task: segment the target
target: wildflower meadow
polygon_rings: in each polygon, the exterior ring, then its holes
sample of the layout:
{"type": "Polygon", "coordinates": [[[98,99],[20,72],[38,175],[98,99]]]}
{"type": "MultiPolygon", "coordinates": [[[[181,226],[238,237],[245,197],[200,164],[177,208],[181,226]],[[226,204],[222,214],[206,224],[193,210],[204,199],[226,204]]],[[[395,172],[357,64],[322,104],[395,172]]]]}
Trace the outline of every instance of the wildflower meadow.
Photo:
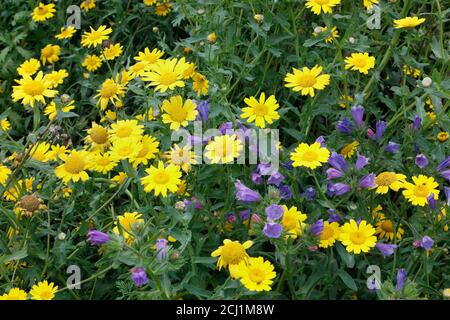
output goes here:
{"type": "Polygon", "coordinates": [[[450,139],[450,29],[449,0],[46,0],[0,0],[0,300],[337,300],[450,299],[450,139]]]}

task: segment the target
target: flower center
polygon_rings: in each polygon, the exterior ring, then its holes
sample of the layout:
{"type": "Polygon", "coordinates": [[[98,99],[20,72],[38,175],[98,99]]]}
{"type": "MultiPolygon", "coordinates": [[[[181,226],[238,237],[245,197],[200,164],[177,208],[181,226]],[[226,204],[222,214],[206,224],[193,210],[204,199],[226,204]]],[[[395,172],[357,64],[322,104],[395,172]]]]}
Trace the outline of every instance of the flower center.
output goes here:
{"type": "Polygon", "coordinates": [[[53,47],[51,46],[43,48],[42,53],[43,56],[49,58],[47,57],[51,57],[55,52],[53,47]]]}
{"type": "Polygon", "coordinates": [[[100,127],[101,128],[97,128],[93,129],[90,135],[91,138],[94,143],[101,144],[105,144],[108,140],[108,133],[106,128],[100,127]]]}
{"type": "Polygon", "coordinates": [[[363,232],[359,231],[355,231],[350,234],[350,240],[355,244],[360,245],[364,243],[366,239],[366,238],[363,232]]]}
{"type": "Polygon", "coordinates": [[[227,264],[237,264],[245,258],[246,253],[244,248],[241,244],[233,242],[229,243],[228,243],[223,246],[221,256],[227,264]]]}
{"type": "Polygon", "coordinates": [[[384,172],[380,174],[375,178],[375,183],[379,186],[389,186],[394,182],[397,180],[395,174],[391,172],[384,172]]]}
{"type": "Polygon", "coordinates": [[[39,199],[36,196],[32,195],[27,195],[23,197],[22,198],[19,203],[20,208],[21,208],[29,212],[33,212],[39,209],[40,203],[39,199]]]}
{"type": "Polygon", "coordinates": [[[415,186],[414,191],[414,195],[418,197],[427,197],[429,194],[429,190],[427,186],[425,185],[417,185],[419,186],[415,186]]]}
{"type": "Polygon", "coordinates": [[[79,155],[73,154],[75,155],[72,155],[67,159],[65,164],[65,168],[69,173],[73,174],[77,174],[83,171],[85,167],[85,161],[83,157],[79,155]]]}
{"type": "Polygon", "coordinates": [[[259,268],[250,268],[249,273],[248,275],[251,281],[256,283],[259,284],[265,279],[265,275],[263,271],[259,268]]]}
{"type": "Polygon", "coordinates": [[[123,127],[119,127],[116,132],[116,136],[120,137],[121,138],[129,137],[130,136],[132,132],[132,128],[128,126],[121,126],[123,127]]]}
{"type": "Polygon", "coordinates": [[[175,72],[171,71],[164,73],[160,75],[160,83],[167,86],[172,84],[177,80],[177,76],[176,76],[175,72]]]}
{"type": "Polygon", "coordinates": [[[186,120],[187,112],[182,108],[174,108],[176,109],[172,110],[171,115],[172,120],[173,120],[176,122],[180,123],[186,120]]]}
{"type": "Polygon", "coordinates": [[[295,229],[297,227],[297,223],[296,219],[292,216],[284,215],[283,218],[282,223],[285,228],[289,230],[295,229]]]}
{"type": "Polygon", "coordinates": [[[169,181],[170,177],[169,175],[164,172],[159,171],[161,172],[156,173],[154,177],[154,181],[158,184],[165,184],[169,181]]]}
{"type": "Polygon", "coordinates": [[[38,9],[38,13],[41,15],[43,15],[47,14],[48,11],[46,7],[39,7],[38,9]]]}
{"type": "Polygon", "coordinates": [[[255,108],[254,106],[254,114],[258,116],[264,116],[266,115],[268,111],[268,107],[264,104],[257,104],[255,108]]]}
{"type": "Polygon", "coordinates": [[[317,152],[313,151],[306,151],[303,155],[303,160],[305,161],[312,162],[317,160],[318,156],[317,152]]]}
{"type": "Polygon", "coordinates": [[[101,89],[100,94],[102,98],[106,98],[108,99],[112,97],[117,94],[118,90],[118,86],[114,83],[107,83],[103,85],[101,89]]]}
{"type": "Polygon", "coordinates": [[[395,230],[393,230],[393,225],[391,221],[389,220],[385,220],[383,221],[382,221],[381,225],[381,229],[386,232],[391,233],[395,230]]]}
{"type": "Polygon", "coordinates": [[[30,80],[24,87],[24,91],[27,95],[34,96],[41,95],[45,89],[44,84],[43,86],[42,82],[35,80],[30,80]]]}
{"type": "Polygon", "coordinates": [[[314,75],[310,74],[304,74],[299,78],[299,82],[300,86],[305,88],[312,87],[316,82],[316,78],[314,75]]]}
{"type": "Polygon", "coordinates": [[[331,227],[327,226],[325,226],[323,230],[322,235],[320,237],[321,240],[327,240],[333,237],[334,235],[334,231],[331,227]]]}
{"type": "Polygon", "coordinates": [[[353,64],[358,67],[361,68],[366,66],[366,60],[363,58],[356,58],[355,60],[354,58],[353,64]]]}
{"type": "Polygon", "coordinates": [[[329,4],[329,0],[315,0],[315,3],[320,5],[329,4]]]}

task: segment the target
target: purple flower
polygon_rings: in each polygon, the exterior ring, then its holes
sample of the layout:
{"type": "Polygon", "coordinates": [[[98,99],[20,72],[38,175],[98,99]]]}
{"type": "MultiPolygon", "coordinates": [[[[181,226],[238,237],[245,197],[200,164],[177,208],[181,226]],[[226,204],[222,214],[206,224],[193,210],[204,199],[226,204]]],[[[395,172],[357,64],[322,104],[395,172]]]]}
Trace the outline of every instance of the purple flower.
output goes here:
{"type": "Polygon", "coordinates": [[[418,115],[417,114],[414,118],[413,123],[413,128],[414,130],[418,130],[420,127],[422,120],[422,118],[418,115]]]}
{"type": "Polygon", "coordinates": [[[362,178],[359,182],[358,185],[360,188],[366,188],[366,189],[374,187],[376,185],[375,180],[375,174],[371,173],[362,178]]]}
{"type": "Polygon", "coordinates": [[[280,224],[276,223],[266,223],[263,229],[264,234],[268,237],[271,238],[279,238],[282,232],[282,227],[280,224]]]}
{"type": "Polygon", "coordinates": [[[286,178],[280,173],[278,172],[274,172],[276,173],[271,174],[268,180],[268,184],[272,184],[278,186],[282,183],[281,182],[286,178]]]}
{"type": "Polygon", "coordinates": [[[239,214],[241,220],[244,221],[249,219],[251,214],[251,213],[250,209],[246,209],[246,210],[241,211],[239,214]]]}
{"type": "Polygon", "coordinates": [[[376,137],[377,141],[379,141],[381,140],[384,133],[387,127],[387,123],[385,121],[379,120],[376,124],[376,137]]]}
{"type": "Polygon", "coordinates": [[[336,129],[342,133],[347,134],[351,133],[353,129],[353,125],[351,121],[349,119],[345,118],[343,119],[338,121],[336,125],[336,129]]]}
{"type": "Polygon", "coordinates": [[[228,131],[232,130],[233,127],[232,122],[226,122],[222,124],[221,124],[218,129],[223,135],[227,134],[227,130],[228,131]]]}
{"type": "Polygon", "coordinates": [[[233,212],[227,212],[225,216],[227,221],[230,223],[234,223],[236,221],[236,217],[233,212]]]}
{"type": "Polygon", "coordinates": [[[324,137],[323,136],[319,136],[315,141],[316,142],[318,142],[322,148],[325,148],[326,146],[326,142],[324,137]]]}
{"type": "Polygon", "coordinates": [[[316,195],[316,191],[314,187],[310,186],[305,189],[304,195],[307,200],[312,200],[314,199],[316,195]]]}
{"type": "Polygon", "coordinates": [[[92,229],[88,231],[88,241],[89,241],[91,245],[102,245],[107,243],[108,241],[109,243],[110,238],[108,234],[95,230],[92,229]]]}
{"type": "Polygon", "coordinates": [[[190,199],[192,200],[186,199],[183,201],[187,209],[188,208],[193,204],[193,208],[197,210],[199,210],[203,208],[203,206],[199,199],[194,196],[190,199]]]}
{"type": "Polygon", "coordinates": [[[397,290],[401,291],[402,290],[407,279],[407,273],[405,269],[399,269],[397,273],[397,282],[396,286],[397,290]]]}
{"type": "Polygon", "coordinates": [[[161,238],[159,239],[158,239],[156,243],[157,257],[158,260],[163,260],[167,258],[167,248],[168,240],[161,238]]]}
{"type": "Polygon", "coordinates": [[[370,128],[367,129],[367,134],[368,138],[372,139],[373,140],[375,136],[375,132],[370,128]]]}
{"type": "Polygon", "coordinates": [[[322,234],[324,227],[324,223],[323,219],[319,219],[321,220],[318,220],[314,223],[311,225],[310,229],[310,233],[314,236],[319,236],[322,234]]]}
{"type": "Polygon", "coordinates": [[[386,152],[394,154],[398,152],[399,148],[399,144],[395,143],[396,142],[389,141],[388,144],[385,149],[386,152]]]}
{"type": "Polygon", "coordinates": [[[259,185],[263,183],[263,181],[262,177],[258,172],[254,171],[255,172],[252,172],[250,176],[251,180],[255,185],[259,185]]]}
{"type": "Polygon", "coordinates": [[[444,187],[444,191],[446,196],[446,205],[449,206],[450,206],[450,187],[444,187]]]}
{"type": "Polygon", "coordinates": [[[450,181],[450,170],[445,170],[440,172],[441,176],[449,181],[450,181]]]}
{"type": "Polygon", "coordinates": [[[197,121],[201,120],[205,123],[207,122],[209,115],[209,103],[206,101],[202,101],[200,102],[196,101],[198,114],[196,118],[197,121]]]}
{"type": "Polygon", "coordinates": [[[397,248],[397,245],[391,244],[386,244],[381,242],[377,242],[379,243],[376,243],[376,248],[381,252],[384,257],[387,257],[393,254],[395,249],[397,248]]]}
{"type": "Polygon", "coordinates": [[[427,202],[431,210],[434,210],[436,207],[436,202],[435,198],[434,193],[430,193],[430,194],[427,198],[427,202]]]}
{"type": "Polygon", "coordinates": [[[340,171],[343,172],[347,171],[348,167],[347,163],[346,163],[345,159],[342,155],[335,152],[332,152],[330,157],[329,158],[328,162],[331,166],[340,171]]]}
{"type": "Polygon", "coordinates": [[[292,192],[290,187],[288,186],[290,185],[281,185],[279,188],[279,193],[281,197],[285,200],[288,200],[292,198],[292,192]]]}
{"type": "Polygon", "coordinates": [[[258,202],[261,198],[258,192],[254,191],[242,184],[240,180],[236,180],[235,184],[236,192],[236,199],[245,203],[258,202]]]}
{"type": "Polygon", "coordinates": [[[427,251],[429,251],[434,244],[434,242],[432,238],[426,235],[426,236],[423,237],[420,242],[420,246],[426,250],[427,251]]]}
{"type": "Polygon", "coordinates": [[[329,220],[328,218],[329,223],[335,222],[339,222],[341,219],[341,217],[337,214],[336,214],[334,209],[330,209],[328,210],[329,220]]]}
{"type": "Polygon", "coordinates": [[[289,171],[293,170],[293,165],[292,167],[293,162],[294,161],[290,160],[286,162],[281,165],[288,170],[291,170],[289,171]]]}
{"type": "Polygon", "coordinates": [[[329,184],[328,185],[328,194],[331,196],[340,196],[351,191],[351,186],[347,184],[341,183],[334,183],[336,184],[331,183],[329,184]]]}
{"type": "Polygon", "coordinates": [[[369,158],[366,157],[357,153],[357,158],[356,162],[355,167],[356,170],[360,170],[366,166],[369,162],[369,158]]]}
{"type": "Polygon", "coordinates": [[[265,209],[266,215],[267,213],[267,218],[271,221],[277,220],[282,218],[284,211],[283,207],[279,205],[275,204],[271,204],[270,206],[265,209]]]}
{"type": "Polygon", "coordinates": [[[330,168],[326,170],[327,176],[327,180],[331,180],[345,176],[343,172],[333,168],[330,168]]]}
{"type": "Polygon", "coordinates": [[[357,126],[361,126],[365,123],[363,121],[364,111],[365,111],[363,106],[359,105],[351,108],[351,113],[354,120],[357,126]]]}
{"type": "Polygon", "coordinates": [[[267,163],[262,163],[258,164],[255,171],[259,173],[261,175],[271,175],[273,173],[273,169],[271,165],[267,163]]]}
{"type": "Polygon", "coordinates": [[[428,165],[428,160],[424,154],[420,154],[416,156],[415,160],[415,164],[421,169],[428,165]]]}
{"type": "Polygon", "coordinates": [[[447,168],[450,164],[450,156],[448,157],[439,164],[436,169],[441,172],[442,171],[447,168]]]}
{"type": "Polygon", "coordinates": [[[131,278],[137,287],[140,287],[145,285],[148,283],[148,279],[145,271],[144,268],[140,267],[136,267],[138,268],[133,268],[131,271],[131,278]]]}

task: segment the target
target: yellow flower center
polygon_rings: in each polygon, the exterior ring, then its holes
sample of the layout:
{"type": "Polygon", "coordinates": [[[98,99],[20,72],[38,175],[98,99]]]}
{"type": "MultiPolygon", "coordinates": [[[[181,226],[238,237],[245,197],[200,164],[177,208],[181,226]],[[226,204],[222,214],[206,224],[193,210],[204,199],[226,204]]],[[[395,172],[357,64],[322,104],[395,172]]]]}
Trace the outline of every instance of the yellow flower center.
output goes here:
{"type": "Polygon", "coordinates": [[[316,77],[312,74],[302,74],[304,75],[300,76],[298,81],[300,86],[306,88],[313,87],[316,82],[316,77]]]}
{"type": "Polygon", "coordinates": [[[227,265],[228,264],[237,264],[242,261],[245,257],[246,253],[245,249],[242,244],[235,242],[225,244],[222,248],[221,255],[221,257],[227,265]]]}
{"type": "Polygon", "coordinates": [[[290,230],[296,229],[297,225],[297,221],[294,216],[285,214],[282,221],[283,226],[287,229],[290,230]]]}
{"type": "Polygon", "coordinates": [[[366,59],[363,57],[358,57],[353,59],[353,64],[359,68],[362,68],[366,66],[366,59]]]}
{"type": "Polygon", "coordinates": [[[317,4],[321,5],[328,4],[329,4],[329,0],[315,0],[314,2],[317,4]]]}
{"type": "Polygon", "coordinates": [[[170,112],[172,113],[170,114],[173,121],[180,123],[186,120],[187,112],[182,108],[176,108],[170,112]]]}
{"type": "Polygon", "coordinates": [[[394,232],[394,230],[392,222],[389,220],[386,220],[382,221],[382,222],[380,226],[383,231],[390,233],[394,232]]]}
{"type": "Polygon", "coordinates": [[[39,295],[40,299],[44,300],[48,300],[52,299],[52,295],[53,293],[49,290],[44,290],[46,289],[39,291],[39,295]]]}
{"type": "Polygon", "coordinates": [[[315,151],[306,151],[303,155],[303,160],[305,161],[312,162],[317,160],[318,156],[317,152],[315,151]]]}
{"type": "Polygon", "coordinates": [[[100,127],[95,127],[97,128],[93,128],[90,134],[90,136],[93,142],[99,144],[105,144],[108,140],[108,132],[106,128],[100,127]]]}
{"type": "Polygon", "coordinates": [[[164,85],[168,86],[172,84],[177,80],[177,77],[175,73],[176,72],[170,71],[167,72],[160,75],[160,82],[163,86],[164,85]]]}
{"type": "Polygon", "coordinates": [[[265,277],[265,275],[264,271],[259,268],[250,268],[248,275],[251,281],[256,283],[258,284],[264,281],[265,277]]]}
{"type": "Polygon", "coordinates": [[[25,84],[23,89],[26,94],[31,96],[35,96],[40,95],[44,92],[45,88],[45,87],[41,81],[35,80],[31,80],[25,84]]]}
{"type": "Polygon", "coordinates": [[[163,171],[159,171],[161,172],[156,173],[154,177],[154,181],[156,184],[160,184],[164,185],[165,184],[170,180],[170,175],[163,171]]]}
{"type": "Polygon", "coordinates": [[[77,174],[83,171],[85,167],[85,160],[82,156],[77,154],[72,154],[74,155],[69,156],[66,161],[64,166],[66,170],[67,171],[72,174],[77,174]]]}
{"type": "Polygon", "coordinates": [[[122,126],[118,128],[115,133],[116,133],[116,136],[122,138],[128,137],[130,136],[132,132],[132,128],[129,126],[122,126]]]}
{"type": "Polygon", "coordinates": [[[364,233],[360,231],[355,231],[351,233],[350,234],[350,240],[355,244],[359,245],[363,244],[366,240],[366,237],[364,233]]]}
{"type": "Polygon", "coordinates": [[[102,158],[98,158],[97,163],[97,165],[102,166],[106,166],[110,164],[111,162],[109,158],[105,157],[100,157],[102,158]]]}
{"type": "Polygon", "coordinates": [[[375,177],[375,183],[379,186],[390,186],[391,184],[397,180],[396,176],[394,173],[390,172],[384,172],[375,177]]]}
{"type": "Polygon", "coordinates": [[[254,114],[257,116],[263,116],[267,115],[268,111],[268,107],[264,104],[257,104],[255,108],[254,106],[254,114]]]}
{"type": "Polygon", "coordinates": [[[38,9],[38,13],[39,15],[43,15],[47,14],[48,10],[47,7],[39,7],[38,9]]]}
{"type": "Polygon", "coordinates": [[[118,86],[115,83],[111,82],[109,83],[107,83],[103,84],[103,85],[100,92],[101,97],[104,98],[108,99],[112,97],[117,94],[118,90],[118,86]]]}
{"type": "Polygon", "coordinates": [[[428,187],[424,184],[423,185],[419,185],[414,187],[414,195],[417,197],[427,197],[429,195],[429,191],[428,187]]]}
{"type": "Polygon", "coordinates": [[[41,55],[47,58],[50,57],[55,54],[55,51],[53,47],[52,46],[48,46],[48,47],[43,48],[41,53],[43,54],[41,55]]]}
{"type": "Polygon", "coordinates": [[[335,233],[333,229],[329,226],[325,226],[323,230],[322,234],[320,238],[322,240],[327,240],[333,237],[335,233]]]}

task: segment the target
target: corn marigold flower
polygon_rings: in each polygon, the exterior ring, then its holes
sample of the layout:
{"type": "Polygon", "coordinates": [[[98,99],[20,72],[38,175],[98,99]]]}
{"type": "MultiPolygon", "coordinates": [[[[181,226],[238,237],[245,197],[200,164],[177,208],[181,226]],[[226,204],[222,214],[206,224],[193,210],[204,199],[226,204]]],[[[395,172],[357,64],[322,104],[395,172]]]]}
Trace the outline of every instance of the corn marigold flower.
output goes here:
{"type": "Polygon", "coordinates": [[[332,8],[335,6],[340,4],[342,2],[339,0],[307,0],[305,4],[306,7],[311,9],[311,10],[314,14],[319,15],[322,11],[325,13],[332,13],[332,8]]]}
{"type": "Polygon", "coordinates": [[[376,231],[371,224],[369,224],[364,220],[360,221],[359,224],[354,220],[352,218],[350,221],[344,224],[341,228],[341,232],[339,240],[346,246],[346,250],[350,253],[359,254],[362,252],[366,253],[370,251],[371,248],[375,247],[377,239],[375,235],[374,235],[376,231]]]}
{"type": "Polygon", "coordinates": [[[319,247],[323,248],[327,248],[333,246],[338,239],[340,234],[340,228],[338,223],[337,222],[325,221],[323,225],[323,229],[321,235],[320,233],[319,242],[319,247]]]}
{"type": "Polygon", "coordinates": [[[235,159],[239,157],[240,153],[243,149],[243,144],[241,140],[237,138],[236,134],[231,135],[226,134],[214,137],[214,139],[209,142],[205,148],[205,152],[204,156],[213,164],[224,164],[234,162],[234,158],[235,159]]]}
{"type": "Polygon", "coordinates": [[[157,2],[154,9],[155,10],[155,14],[159,16],[167,16],[172,10],[172,6],[173,6],[171,2],[168,1],[170,0],[159,0],[158,4],[157,2]]]}
{"type": "Polygon", "coordinates": [[[376,219],[377,219],[376,226],[376,235],[379,237],[377,238],[393,241],[395,237],[397,240],[401,240],[404,234],[404,230],[400,224],[396,227],[395,226],[392,220],[386,218],[384,214],[380,213],[375,213],[376,219]]]}
{"type": "Polygon", "coordinates": [[[86,11],[87,12],[92,9],[96,7],[96,5],[95,0],[83,0],[80,5],[80,8],[86,11]]]}
{"type": "Polygon", "coordinates": [[[4,293],[4,294],[0,296],[0,300],[26,300],[27,298],[27,293],[23,290],[19,288],[12,288],[7,292],[9,293],[4,293]]]}
{"type": "Polygon", "coordinates": [[[66,183],[70,181],[76,182],[81,181],[85,181],[89,179],[89,176],[86,170],[89,169],[89,152],[83,151],[72,150],[69,154],[64,154],[60,155],[60,158],[64,163],[59,166],[55,169],[55,175],[59,178],[66,183]]]}
{"type": "Polygon", "coordinates": [[[240,282],[249,290],[258,292],[265,291],[271,291],[271,287],[273,280],[276,276],[276,272],[274,271],[274,267],[269,261],[265,261],[263,257],[258,257],[254,258],[249,258],[247,263],[244,261],[240,262],[236,268],[236,276],[240,278],[240,282]]]}
{"type": "Polygon", "coordinates": [[[315,65],[311,70],[307,67],[303,67],[300,71],[300,69],[293,68],[293,73],[288,73],[285,77],[284,81],[286,82],[285,87],[292,88],[293,91],[297,92],[301,91],[301,95],[309,95],[313,98],[315,94],[315,90],[323,90],[330,82],[330,75],[326,74],[320,74],[323,69],[320,65],[315,65]]]}
{"type": "Polygon", "coordinates": [[[220,272],[222,267],[226,268],[232,265],[236,265],[242,262],[247,263],[249,256],[246,251],[248,249],[253,245],[253,242],[249,240],[242,244],[238,241],[233,241],[229,239],[225,239],[222,246],[220,246],[214,251],[211,254],[212,257],[219,257],[217,263],[217,267],[220,272]]]}
{"type": "Polygon", "coordinates": [[[156,91],[165,92],[168,90],[173,90],[177,87],[184,87],[183,74],[186,68],[186,63],[181,60],[174,58],[167,60],[160,60],[153,64],[149,66],[149,70],[144,72],[141,78],[143,81],[150,82],[147,86],[154,86],[156,91]]]}
{"type": "Polygon", "coordinates": [[[33,285],[33,286],[30,291],[30,294],[33,300],[52,300],[55,296],[55,294],[58,290],[58,286],[55,286],[53,282],[49,283],[47,282],[49,281],[45,280],[33,285]]]}
{"type": "Polygon", "coordinates": [[[114,157],[107,153],[103,154],[99,153],[94,153],[90,158],[90,168],[95,171],[99,172],[103,174],[106,174],[111,171],[117,166],[118,162],[117,158],[114,157]]]}
{"type": "Polygon", "coordinates": [[[284,209],[283,216],[281,222],[282,225],[287,234],[286,238],[291,238],[295,239],[299,236],[303,234],[303,231],[306,226],[307,225],[303,222],[307,220],[307,215],[298,210],[295,206],[289,208],[285,205],[283,205],[283,211],[284,209]]]}
{"type": "Polygon", "coordinates": [[[117,217],[117,219],[115,222],[115,226],[113,229],[114,233],[122,236],[128,244],[134,243],[135,238],[133,232],[138,228],[144,223],[144,219],[141,218],[142,214],[135,212],[126,212],[122,215],[117,217]]]}
{"type": "Polygon", "coordinates": [[[6,118],[2,118],[4,119],[0,119],[0,131],[2,131],[6,132],[10,130],[11,126],[11,125],[8,119],[6,118]]]}
{"type": "Polygon", "coordinates": [[[140,180],[144,187],[144,192],[149,192],[154,191],[155,196],[162,195],[163,197],[167,197],[168,191],[173,193],[177,192],[181,179],[182,174],[180,169],[178,166],[170,164],[165,167],[162,161],[159,161],[157,166],[152,166],[144,171],[149,174],[140,180]]]}
{"type": "Polygon", "coordinates": [[[160,61],[163,55],[164,55],[164,51],[155,48],[151,50],[147,47],[143,50],[145,51],[138,52],[138,55],[134,57],[134,60],[144,63],[146,67],[147,66],[154,64],[159,61],[160,61]]]}
{"type": "Polygon", "coordinates": [[[82,64],[83,68],[84,66],[88,71],[92,72],[95,71],[101,67],[102,66],[102,62],[101,58],[94,54],[92,55],[87,55],[83,61],[82,64]]]}
{"type": "Polygon", "coordinates": [[[380,194],[386,194],[389,190],[390,189],[394,191],[398,191],[402,187],[406,180],[406,176],[402,174],[398,174],[394,172],[386,172],[388,171],[378,174],[375,178],[375,185],[372,189],[376,189],[375,193],[380,194]]]}
{"type": "Polygon", "coordinates": [[[125,139],[120,139],[113,142],[111,148],[110,146],[109,154],[113,160],[117,161],[126,160],[126,159],[132,162],[139,154],[142,149],[142,145],[139,138],[132,138],[125,139]]]}
{"type": "Polygon", "coordinates": [[[211,44],[212,44],[216,43],[217,39],[217,36],[215,32],[210,33],[207,37],[207,41],[211,44]]]}
{"type": "Polygon", "coordinates": [[[35,75],[34,74],[40,69],[41,66],[40,61],[34,58],[31,58],[22,63],[17,69],[18,74],[22,76],[22,77],[35,75]]]}
{"type": "Polygon", "coordinates": [[[378,4],[379,2],[379,0],[363,0],[363,4],[366,9],[370,9],[372,8],[374,4],[378,4]]]}
{"type": "Polygon", "coordinates": [[[112,124],[109,133],[111,141],[121,140],[136,139],[140,139],[144,131],[144,126],[139,124],[137,120],[120,120],[112,124]]]}
{"type": "Polygon", "coordinates": [[[50,89],[54,89],[60,85],[63,84],[65,77],[66,79],[69,75],[67,71],[68,70],[62,69],[57,71],[53,71],[45,76],[47,77],[47,80],[51,82],[50,89]]]}
{"type": "Polygon", "coordinates": [[[65,154],[68,152],[67,147],[63,145],[61,146],[60,144],[56,144],[51,146],[51,150],[48,151],[46,155],[48,161],[55,161],[59,159],[60,157],[60,155],[65,154]]]}
{"type": "Polygon", "coordinates": [[[394,27],[395,29],[408,28],[408,29],[413,28],[425,22],[426,19],[424,18],[412,17],[405,17],[405,18],[394,20],[394,27]]]}
{"type": "Polygon", "coordinates": [[[443,142],[447,141],[449,138],[449,133],[445,131],[444,131],[437,133],[437,137],[438,141],[443,142]]]}
{"type": "Polygon", "coordinates": [[[50,144],[46,142],[40,142],[34,145],[33,145],[30,151],[30,156],[35,160],[42,162],[46,162],[49,160],[48,157],[48,152],[50,148],[50,144]]]}
{"type": "Polygon", "coordinates": [[[356,150],[359,145],[359,143],[358,141],[354,141],[351,143],[346,145],[341,149],[340,154],[344,156],[344,158],[350,158],[354,155],[356,150]]]}
{"type": "Polygon", "coordinates": [[[203,95],[207,95],[208,93],[209,86],[209,82],[206,78],[206,77],[201,74],[197,72],[196,72],[192,75],[193,85],[193,89],[197,94],[199,97],[203,95]]]}
{"type": "Polygon", "coordinates": [[[183,171],[187,173],[191,170],[191,166],[198,163],[197,158],[196,160],[195,152],[191,150],[191,146],[187,145],[183,147],[178,146],[180,145],[175,144],[171,149],[171,150],[167,152],[165,156],[167,157],[169,163],[175,165],[179,166],[183,171]]]}
{"type": "Polygon", "coordinates": [[[91,146],[88,148],[92,151],[100,150],[101,151],[105,150],[108,145],[110,144],[109,133],[108,129],[102,126],[101,126],[94,122],[92,122],[91,129],[90,127],[87,131],[87,135],[84,139],[85,143],[87,143],[91,146]]]}
{"type": "Polygon", "coordinates": [[[435,188],[438,188],[438,184],[433,177],[428,177],[424,175],[421,175],[412,177],[413,183],[408,182],[404,182],[403,187],[403,194],[407,200],[415,206],[424,206],[427,202],[427,197],[432,193],[434,194],[435,200],[438,200],[439,190],[435,188]]]}
{"type": "Polygon", "coordinates": [[[291,154],[290,158],[293,162],[293,167],[299,167],[299,166],[308,168],[315,169],[321,166],[329,160],[330,154],[329,150],[320,146],[320,143],[316,142],[310,145],[304,143],[300,143],[295,150],[291,154]]]}
{"type": "Polygon", "coordinates": [[[142,147],[136,156],[132,157],[131,160],[134,168],[138,168],[136,167],[141,164],[146,165],[148,164],[148,160],[156,158],[157,155],[159,151],[159,141],[158,141],[153,137],[149,135],[144,135],[141,140],[140,143],[142,147]]]}
{"type": "MultiPolygon", "coordinates": [[[[333,26],[329,32],[329,36],[326,37],[325,40],[326,43],[331,43],[337,38],[339,38],[339,33],[337,29],[337,27],[333,26]]],[[[326,27],[319,27],[311,34],[316,37],[321,33],[328,32],[328,28],[326,27]]]]}
{"type": "Polygon", "coordinates": [[[188,99],[183,102],[182,96],[177,95],[172,97],[168,100],[164,100],[162,104],[162,109],[163,113],[162,118],[163,123],[170,124],[170,129],[175,131],[182,127],[186,127],[189,121],[194,121],[198,115],[197,106],[192,100],[188,99]]]}
{"type": "Polygon", "coordinates": [[[117,44],[112,44],[105,48],[102,52],[102,56],[107,60],[113,60],[118,57],[122,55],[123,50],[123,46],[119,43],[115,43],[117,44]]]}
{"type": "Polygon", "coordinates": [[[128,177],[126,173],[124,172],[119,172],[119,173],[111,178],[111,181],[115,183],[113,184],[112,185],[112,186],[119,185],[123,184],[126,180],[128,177]]]}
{"type": "Polygon", "coordinates": [[[74,34],[75,34],[77,30],[72,26],[67,26],[69,27],[62,27],[59,34],[55,35],[55,38],[59,40],[68,39],[72,38],[74,34]]]}
{"type": "Polygon", "coordinates": [[[55,11],[56,13],[55,4],[51,3],[46,5],[40,2],[37,7],[33,10],[32,15],[32,19],[37,22],[41,22],[50,19],[55,16],[54,15],[55,11]]]}
{"type": "Polygon", "coordinates": [[[100,110],[105,110],[110,102],[115,106],[122,100],[119,98],[125,95],[125,87],[121,84],[116,82],[112,79],[106,79],[103,83],[101,87],[97,90],[98,94],[94,97],[98,99],[97,105],[100,105],[100,110]]]}
{"type": "Polygon", "coordinates": [[[109,35],[113,30],[110,28],[103,25],[97,29],[97,30],[91,27],[89,32],[85,31],[82,35],[81,41],[81,45],[84,47],[94,47],[94,48],[101,44],[102,44],[102,42],[109,39],[109,35]]]}
{"type": "Polygon", "coordinates": [[[267,123],[272,124],[274,120],[278,120],[280,117],[276,110],[280,107],[274,95],[270,95],[266,100],[265,92],[262,92],[258,100],[253,96],[249,98],[245,98],[244,102],[249,106],[242,109],[243,112],[240,117],[247,120],[250,123],[255,122],[256,127],[265,128],[267,123]]]}
{"type": "Polygon", "coordinates": [[[3,165],[0,164],[0,185],[5,185],[6,182],[8,178],[11,173],[11,170],[7,167],[3,165]]]}
{"type": "Polygon", "coordinates": [[[60,47],[61,46],[48,44],[43,48],[41,50],[40,60],[41,60],[43,65],[47,64],[53,64],[59,60],[59,57],[61,49],[60,47]]]}
{"type": "Polygon", "coordinates": [[[346,66],[345,64],[345,69],[349,69],[351,70],[358,71],[363,74],[367,75],[369,70],[375,67],[375,57],[371,56],[366,52],[363,53],[352,53],[350,57],[346,57],[345,60],[346,66]]]}
{"type": "Polygon", "coordinates": [[[34,79],[27,75],[19,80],[15,80],[18,85],[13,86],[13,90],[12,97],[14,102],[21,100],[21,103],[25,106],[29,105],[32,107],[34,107],[35,102],[40,102],[45,105],[45,98],[53,98],[59,91],[50,89],[52,83],[40,70],[34,79]]]}

